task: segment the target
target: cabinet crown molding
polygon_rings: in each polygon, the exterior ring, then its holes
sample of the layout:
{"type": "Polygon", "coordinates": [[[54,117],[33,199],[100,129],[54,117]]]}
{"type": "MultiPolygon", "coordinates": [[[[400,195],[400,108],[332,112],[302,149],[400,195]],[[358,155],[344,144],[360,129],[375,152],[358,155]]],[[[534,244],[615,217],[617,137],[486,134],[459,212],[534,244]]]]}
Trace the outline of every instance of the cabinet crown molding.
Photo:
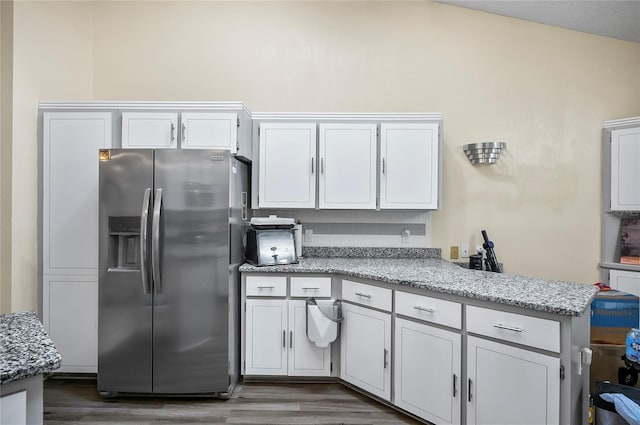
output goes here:
{"type": "Polygon", "coordinates": [[[326,112],[312,113],[309,112],[305,113],[279,112],[274,113],[260,112],[252,113],[252,119],[257,120],[285,120],[289,121],[302,120],[315,120],[348,121],[370,121],[374,120],[397,121],[414,121],[437,120],[442,120],[442,113],[330,113],[326,112]]]}
{"type": "Polygon", "coordinates": [[[93,110],[115,109],[122,110],[216,110],[243,110],[248,114],[252,114],[242,102],[232,101],[38,101],[38,108],[40,109],[93,110]]]}
{"type": "Polygon", "coordinates": [[[634,117],[615,120],[609,120],[604,122],[604,128],[610,128],[631,125],[640,125],[640,116],[636,117],[634,117]]]}

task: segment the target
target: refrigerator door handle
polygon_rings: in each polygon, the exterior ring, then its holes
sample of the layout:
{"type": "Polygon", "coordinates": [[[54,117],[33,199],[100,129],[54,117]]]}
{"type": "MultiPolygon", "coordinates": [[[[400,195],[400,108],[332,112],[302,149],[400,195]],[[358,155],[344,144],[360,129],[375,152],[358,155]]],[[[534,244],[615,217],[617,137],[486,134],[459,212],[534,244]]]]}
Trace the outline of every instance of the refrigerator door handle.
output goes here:
{"type": "Polygon", "coordinates": [[[160,221],[162,202],[162,194],[163,190],[161,188],[157,188],[155,192],[152,226],[152,253],[151,257],[153,278],[154,286],[156,294],[161,294],[162,290],[160,271],[160,221]]]}
{"type": "Polygon", "coordinates": [[[147,257],[148,255],[147,249],[148,245],[148,222],[149,208],[151,193],[151,188],[146,188],[144,193],[140,223],[140,265],[141,277],[144,294],[147,295],[151,293],[151,290],[148,277],[147,257]]]}

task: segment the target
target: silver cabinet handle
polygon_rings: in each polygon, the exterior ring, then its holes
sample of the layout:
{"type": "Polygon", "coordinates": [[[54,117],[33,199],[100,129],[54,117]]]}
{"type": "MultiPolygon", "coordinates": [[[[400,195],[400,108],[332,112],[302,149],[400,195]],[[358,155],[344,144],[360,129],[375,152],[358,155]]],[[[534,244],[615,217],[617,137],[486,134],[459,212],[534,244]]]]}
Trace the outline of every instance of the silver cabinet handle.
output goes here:
{"type": "Polygon", "coordinates": [[[257,288],[260,290],[265,289],[274,289],[274,286],[258,286],[257,288]]]}
{"type": "Polygon", "coordinates": [[[146,188],[143,197],[142,209],[140,223],[140,267],[143,290],[144,294],[148,295],[151,291],[148,276],[147,262],[148,234],[149,204],[150,204],[151,188],[146,188]]]}
{"type": "Polygon", "coordinates": [[[293,338],[293,333],[294,332],[290,331],[290,341],[289,348],[292,348],[293,338]]]}
{"type": "Polygon", "coordinates": [[[371,299],[371,295],[369,294],[358,293],[360,292],[356,293],[355,294],[355,295],[366,298],[371,299]]]}
{"type": "Polygon", "coordinates": [[[319,289],[319,287],[304,287],[301,289],[305,290],[309,290],[318,291],[319,289]]]}
{"type": "Polygon", "coordinates": [[[184,142],[186,139],[186,126],[183,122],[182,124],[182,141],[184,142]]]}
{"type": "Polygon", "coordinates": [[[171,127],[171,141],[174,141],[175,139],[175,126],[172,122],[171,127]]]}
{"type": "Polygon", "coordinates": [[[284,329],[282,332],[283,337],[282,335],[282,347],[285,348],[286,348],[286,332],[284,329]]]}
{"type": "Polygon", "coordinates": [[[385,158],[382,158],[382,172],[384,175],[385,171],[385,158]]]}
{"type": "Polygon", "coordinates": [[[471,402],[472,394],[471,390],[472,386],[472,382],[470,378],[468,380],[468,402],[471,402]]]}
{"type": "Polygon", "coordinates": [[[500,329],[507,330],[520,333],[524,331],[524,329],[516,327],[513,327],[505,325],[498,323],[499,324],[494,324],[493,327],[496,328],[500,329]]]}
{"type": "Polygon", "coordinates": [[[386,349],[384,349],[384,368],[386,369],[388,366],[388,359],[387,361],[388,354],[388,350],[386,349]]]}
{"type": "Polygon", "coordinates": [[[420,306],[414,306],[413,308],[419,311],[422,311],[430,313],[435,313],[435,309],[422,307],[420,306]]]}
{"type": "Polygon", "coordinates": [[[320,158],[320,173],[322,174],[324,172],[323,159],[324,158],[320,158]]]}
{"type": "Polygon", "coordinates": [[[455,374],[453,374],[453,397],[456,397],[457,392],[456,388],[456,384],[457,378],[455,374]]]}
{"type": "Polygon", "coordinates": [[[156,294],[160,294],[162,291],[161,279],[160,260],[160,223],[162,203],[162,197],[163,189],[159,188],[155,190],[154,211],[153,209],[152,231],[152,254],[151,258],[154,287],[156,294]]]}
{"type": "Polygon", "coordinates": [[[314,157],[311,157],[311,172],[313,175],[314,171],[314,161],[315,163],[314,157]]]}

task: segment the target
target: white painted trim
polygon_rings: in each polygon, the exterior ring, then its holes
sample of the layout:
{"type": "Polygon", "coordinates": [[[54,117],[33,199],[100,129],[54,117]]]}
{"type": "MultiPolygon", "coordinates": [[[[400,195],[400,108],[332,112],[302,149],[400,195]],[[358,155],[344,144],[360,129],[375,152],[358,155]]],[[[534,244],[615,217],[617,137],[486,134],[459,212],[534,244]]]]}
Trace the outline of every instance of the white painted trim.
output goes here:
{"type": "Polygon", "coordinates": [[[636,117],[634,117],[615,120],[609,120],[604,122],[604,128],[610,128],[629,125],[640,125],[640,116],[636,117]]]}
{"type": "Polygon", "coordinates": [[[169,109],[186,110],[221,110],[238,109],[243,110],[249,114],[252,114],[242,102],[228,101],[193,102],[189,101],[173,101],[171,102],[159,101],[62,101],[38,101],[38,109],[76,109],[91,110],[95,109],[146,110],[165,110],[169,109]]]}
{"type": "Polygon", "coordinates": [[[278,113],[272,113],[258,112],[252,114],[252,119],[257,120],[321,120],[325,119],[335,121],[347,120],[351,121],[370,120],[405,121],[442,120],[442,113],[330,113],[326,112],[314,113],[288,113],[284,112],[278,113]]]}

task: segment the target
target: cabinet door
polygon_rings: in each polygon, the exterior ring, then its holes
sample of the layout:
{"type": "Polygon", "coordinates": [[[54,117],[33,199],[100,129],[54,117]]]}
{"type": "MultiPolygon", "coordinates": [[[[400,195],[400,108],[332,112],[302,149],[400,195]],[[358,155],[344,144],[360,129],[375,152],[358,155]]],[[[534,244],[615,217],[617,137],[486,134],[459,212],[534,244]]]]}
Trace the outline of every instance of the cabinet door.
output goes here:
{"type": "Polygon", "coordinates": [[[43,320],[45,328],[62,357],[62,364],[58,372],[81,373],[97,373],[98,315],[98,281],[90,277],[50,275],[43,278],[43,320]]]}
{"type": "Polygon", "coordinates": [[[395,324],[394,372],[394,385],[395,393],[394,404],[435,424],[459,424],[461,408],[461,334],[402,319],[396,317],[395,324]]]}
{"type": "Polygon", "coordinates": [[[247,299],[246,303],[245,356],[245,375],[287,375],[287,350],[286,346],[287,314],[287,300],[247,299]]]}
{"type": "Polygon", "coordinates": [[[23,390],[8,395],[0,396],[0,424],[23,425],[27,425],[27,390],[23,390]]]}
{"type": "Polygon", "coordinates": [[[467,339],[467,359],[468,389],[467,424],[507,425],[516,424],[547,425],[559,423],[560,376],[560,360],[557,358],[470,336],[467,339]]]}
{"type": "Polygon", "coordinates": [[[288,376],[330,376],[331,369],[330,346],[325,348],[319,348],[307,338],[306,329],[306,300],[291,300],[288,305],[289,311],[289,333],[288,376]]]}
{"type": "Polygon", "coordinates": [[[327,209],[376,209],[376,166],[377,162],[376,135],[376,124],[320,124],[319,156],[320,160],[319,169],[319,207],[327,209]]]}
{"type": "Polygon", "coordinates": [[[111,113],[91,112],[53,112],[43,114],[43,212],[42,218],[43,240],[43,274],[88,274],[97,275],[98,257],[98,149],[111,147],[112,126],[111,121],[111,113]]]}
{"type": "Polygon", "coordinates": [[[237,153],[237,115],[234,113],[183,113],[181,116],[181,148],[185,149],[198,148],[213,148],[228,149],[233,153],[237,153]]]}
{"type": "Polygon", "coordinates": [[[612,130],[611,135],[611,211],[640,211],[640,172],[640,127],[626,129],[612,130]]]}
{"type": "Polygon", "coordinates": [[[438,129],[438,124],[416,123],[417,124],[381,124],[380,177],[380,209],[438,209],[439,146],[438,129]]]}
{"type": "Polygon", "coordinates": [[[122,112],[122,148],[177,148],[177,139],[176,134],[178,123],[178,113],[131,112],[122,112]]]}
{"type": "Polygon", "coordinates": [[[261,123],[259,131],[259,208],[314,208],[316,195],[316,123],[261,123]]]}
{"type": "Polygon", "coordinates": [[[341,343],[341,379],[386,400],[390,400],[391,332],[391,318],[390,314],[377,311],[349,304],[343,303],[343,315],[341,343]]]}

